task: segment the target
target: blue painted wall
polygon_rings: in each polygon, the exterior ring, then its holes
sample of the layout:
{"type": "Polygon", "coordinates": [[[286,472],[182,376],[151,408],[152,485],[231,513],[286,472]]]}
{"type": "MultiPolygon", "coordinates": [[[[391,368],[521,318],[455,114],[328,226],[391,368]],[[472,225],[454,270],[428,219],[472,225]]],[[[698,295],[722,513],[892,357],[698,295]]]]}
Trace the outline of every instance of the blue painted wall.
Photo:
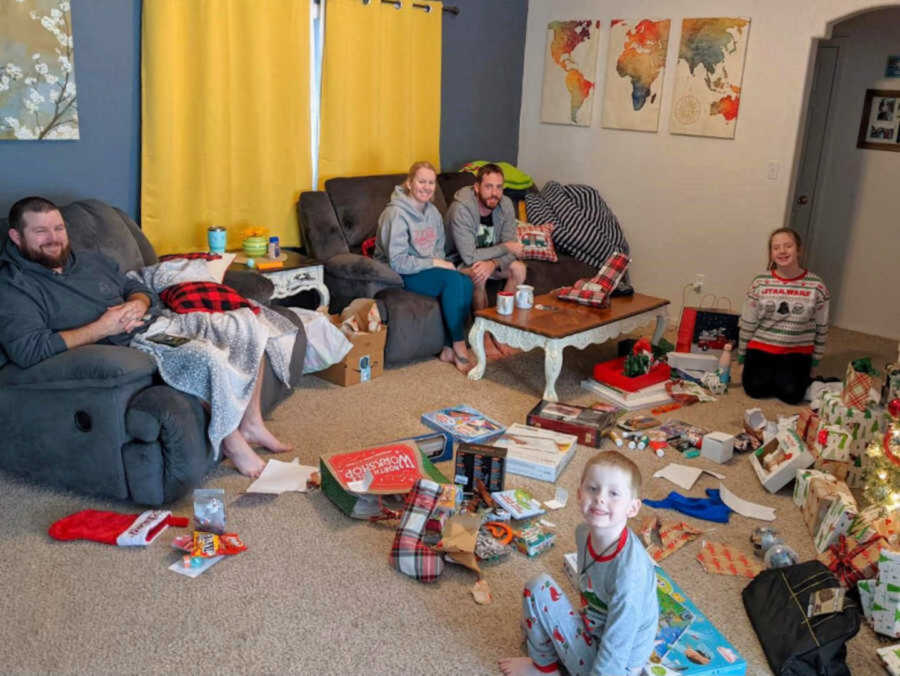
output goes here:
{"type": "MultiPolygon", "coordinates": [[[[15,200],[28,194],[40,194],[60,203],[87,197],[100,198],[138,218],[140,194],[140,34],[141,0],[72,0],[72,16],[75,44],[75,67],[81,135],[80,141],[0,141],[0,214],[4,215],[15,200]]],[[[516,162],[528,0],[447,0],[461,9],[459,16],[445,14],[443,25],[442,110],[441,139],[442,167],[449,171],[474,158],[516,162]]]]}
{"type": "Polygon", "coordinates": [[[14,200],[29,194],[40,194],[60,203],[87,197],[99,198],[135,216],[139,206],[140,145],[140,27],[141,0],[71,0],[74,41],[74,55],[80,126],[80,141],[0,141],[0,214],[5,216],[14,200]]]}
{"type": "Polygon", "coordinates": [[[517,163],[519,126],[528,0],[445,0],[445,4],[458,6],[461,11],[457,17],[445,13],[443,22],[441,156],[441,168],[446,171],[458,169],[461,164],[477,159],[517,163]]]}

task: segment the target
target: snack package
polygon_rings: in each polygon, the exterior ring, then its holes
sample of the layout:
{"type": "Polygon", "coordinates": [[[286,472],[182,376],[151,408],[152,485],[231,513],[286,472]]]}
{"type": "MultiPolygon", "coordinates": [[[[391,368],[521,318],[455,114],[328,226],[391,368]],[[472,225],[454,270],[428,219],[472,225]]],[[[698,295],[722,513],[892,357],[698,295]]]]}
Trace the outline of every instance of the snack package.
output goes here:
{"type": "Polygon", "coordinates": [[[208,558],[223,555],[235,555],[247,549],[236,533],[229,533],[220,535],[213,533],[198,531],[194,531],[191,554],[194,557],[208,558]]]}
{"type": "Polygon", "coordinates": [[[198,530],[219,534],[224,534],[226,522],[225,517],[224,489],[195,489],[193,493],[194,503],[194,516],[196,524],[198,530]]]}

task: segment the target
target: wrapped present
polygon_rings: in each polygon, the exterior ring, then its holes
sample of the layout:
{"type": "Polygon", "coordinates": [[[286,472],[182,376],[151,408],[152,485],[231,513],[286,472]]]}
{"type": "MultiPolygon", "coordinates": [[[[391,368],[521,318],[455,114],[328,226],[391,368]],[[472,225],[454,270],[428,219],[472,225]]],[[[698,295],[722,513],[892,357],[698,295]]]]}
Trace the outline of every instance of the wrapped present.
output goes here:
{"type": "Polygon", "coordinates": [[[848,535],[860,541],[867,540],[876,535],[882,536],[889,549],[893,549],[900,539],[900,533],[897,528],[900,524],[900,514],[881,505],[873,504],[859,512],[856,518],[848,530],[848,535]]]}
{"type": "Polygon", "coordinates": [[[839,493],[837,499],[832,502],[822,518],[814,536],[814,544],[817,552],[823,552],[838,540],[839,536],[846,533],[858,512],[858,507],[852,497],[839,493]]]}
{"type": "Polygon", "coordinates": [[[860,604],[865,618],[870,624],[872,621],[872,606],[874,599],[874,589],[875,579],[869,579],[867,580],[858,580],[857,587],[860,598],[860,604]]]}
{"type": "Polygon", "coordinates": [[[871,405],[862,410],[846,406],[841,399],[840,395],[834,392],[825,392],[822,397],[823,402],[820,411],[820,425],[838,425],[851,433],[850,454],[852,458],[857,458],[865,455],[866,447],[870,442],[883,434],[887,427],[887,421],[884,407],[879,405],[871,405]]]}
{"type": "Polygon", "coordinates": [[[875,378],[877,374],[871,363],[871,359],[867,357],[852,361],[847,367],[843,384],[841,399],[846,406],[863,410],[871,403],[877,403],[880,396],[876,389],[875,378]]]}
{"type": "Polygon", "coordinates": [[[876,651],[884,666],[888,673],[892,676],[900,676],[900,644],[889,646],[877,649],[876,651]]]}
{"type": "Polygon", "coordinates": [[[885,583],[889,583],[895,585],[900,585],[900,553],[886,548],[882,548],[879,557],[879,572],[878,581],[885,583]]]}
{"type": "Polygon", "coordinates": [[[900,587],[892,584],[887,584],[875,581],[872,605],[872,622],[874,630],[878,633],[895,638],[900,637],[900,587]]]}
{"type": "Polygon", "coordinates": [[[847,476],[845,481],[851,488],[864,487],[865,471],[862,461],[864,459],[859,457],[854,459],[848,466],[847,476]]]}
{"type": "Polygon", "coordinates": [[[811,535],[816,534],[828,510],[835,501],[840,500],[850,503],[855,501],[846,484],[836,481],[832,482],[820,477],[815,477],[811,479],[806,501],[802,508],[803,517],[811,535]]]}
{"type": "Polygon", "coordinates": [[[762,565],[736,548],[723,543],[702,541],[700,551],[696,557],[707,573],[712,573],[753,578],[763,569],[762,565]]]}
{"type": "Polygon", "coordinates": [[[820,419],[818,412],[814,411],[810,408],[806,408],[799,413],[797,423],[797,433],[804,440],[808,447],[812,447],[819,427],[820,419]]]}
{"type": "Polygon", "coordinates": [[[852,434],[839,425],[821,425],[818,430],[816,435],[815,452],[816,457],[826,460],[834,460],[842,462],[849,462],[850,458],[850,447],[852,440],[852,434]]]}
{"type": "Polygon", "coordinates": [[[798,469],[796,473],[796,478],[793,495],[794,504],[802,508],[806,502],[811,479],[815,478],[820,478],[825,481],[834,483],[838,479],[824,472],[813,469],[798,469]]]}
{"type": "Polygon", "coordinates": [[[864,541],[859,541],[851,537],[840,535],[836,542],[816,557],[833,572],[843,587],[852,588],[858,581],[874,577],[878,571],[878,564],[880,556],[879,547],[883,540],[882,536],[876,535],[864,541]]]}
{"type": "Polygon", "coordinates": [[[813,466],[817,470],[832,475],[838,480],[846,483],[847,478],[850,472],[851,462],[843,462],[835,460],[828,460],[817,458],[813,466]]]}

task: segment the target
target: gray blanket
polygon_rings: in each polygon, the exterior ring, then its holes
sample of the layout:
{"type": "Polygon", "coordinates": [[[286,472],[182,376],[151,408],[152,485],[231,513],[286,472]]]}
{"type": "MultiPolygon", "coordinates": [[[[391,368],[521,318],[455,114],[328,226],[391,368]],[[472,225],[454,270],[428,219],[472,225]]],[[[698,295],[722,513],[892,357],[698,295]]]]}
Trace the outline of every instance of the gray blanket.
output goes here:
{"type": "MultiPolygon", "coordinates": [[[[161,377],[167,384],[181,391],[198,397],[209,404],[211,419],[208,429],[208,436],[218,460],[222,440],[237,428],[244,414],[259,376],[259,367],[264,355],[268,358],[277,377],[285,384],[289,384],[289,365],[297,329],[292,322],[264,306],[260,306],[260,312],[257,316],[248,308],[216,313],[196,312],[180,315],[165,308],[144,333],[135,336],[130,345],[153,356],[157,363],[161,377]],[[189,342],[174,348],[147,339],[159,332],[189,338],[189,342]]],[[[132,273],[157,293],[173,284],[189,281],[217,281],[208,277],[204,261],[173,260],[157,264],[132,273]]]]}

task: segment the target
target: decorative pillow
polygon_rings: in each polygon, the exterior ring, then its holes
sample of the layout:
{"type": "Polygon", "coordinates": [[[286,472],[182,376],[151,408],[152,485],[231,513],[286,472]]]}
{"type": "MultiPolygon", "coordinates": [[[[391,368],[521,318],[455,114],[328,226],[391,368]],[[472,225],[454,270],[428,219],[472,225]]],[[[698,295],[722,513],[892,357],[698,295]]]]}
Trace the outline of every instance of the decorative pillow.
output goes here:
{"type": "Polygon", "coordinates": [[[558,296],[561,299],[574,301],[586,305],[601,307],[608,306],[610,293],[615,289],[630,264],[630,258],[622,252],[614,252],[606,261],[596,276],[591,278],[579,279],[573,286],[560,289],[558,296]]]}
{"type": "Polygon", "coordinates": [[[255,314],[259,314],[259,308],[253,305],[245,298],[229,287],[219,284],[208,282],[185,282],[167,287],[160,294],[160,298],[165,305],[175,312],[183,314],[193,312],[223,312],[246,307],[251,309],[255,314]]]}
{"type": "Polygon", "coordinates": [[[234,260],[237,254],[235,253],[215,254],[203,252],[188,253],[169,254],[159,257],[160,262],[182,259],[189,260],[201,259],[207,261],[207,268],[213,280],[221,284],[223,281],[225,273],[234,260]]]}
{"type": "Polygon", "coordinates": [[[553,224],[535,225],[519,221],[517,225],[517,237],[524,249],[522,258],[526,259],[557,262],[558,258],[552,239],[553,224]]]}

